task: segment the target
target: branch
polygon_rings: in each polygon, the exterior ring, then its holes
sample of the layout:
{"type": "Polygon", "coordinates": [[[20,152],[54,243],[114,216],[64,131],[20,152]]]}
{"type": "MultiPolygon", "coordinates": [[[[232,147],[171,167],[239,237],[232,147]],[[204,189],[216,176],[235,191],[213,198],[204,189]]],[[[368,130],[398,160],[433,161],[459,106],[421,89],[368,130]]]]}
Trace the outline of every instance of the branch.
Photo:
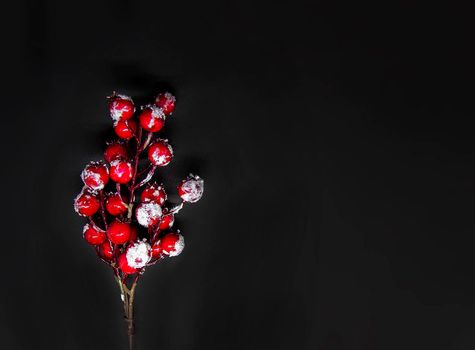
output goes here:
{"type": "Polygon", "coordinates": [[[151,180],[157,168],[157,166],[153,165],[155,166],[152,166],[144,179],[138,184],[133,188],[134,190],[143,186],[151,180]]]}

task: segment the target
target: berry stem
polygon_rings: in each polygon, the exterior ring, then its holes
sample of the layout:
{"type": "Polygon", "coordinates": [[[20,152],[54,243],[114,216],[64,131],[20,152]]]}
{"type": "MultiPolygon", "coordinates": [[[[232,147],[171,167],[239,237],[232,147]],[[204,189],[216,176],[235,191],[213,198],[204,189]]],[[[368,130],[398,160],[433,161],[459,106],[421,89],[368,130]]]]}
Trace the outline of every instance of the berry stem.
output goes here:
{"type": "Polygon", "coordinates": [[[130,195],[129,202],[129,208],[127,217],[130,221],[131,220],[134,201],[134,197],[135,183],[137,177],[137,173],[140,153],[141,153],[142,146],[141,148],[142,135],[142,129],[139,125],[136,139],[137,143],[135,151],[134,160],[134,168],[132,177],[131,182],[129,186],[130,195]]]}
{"type": "Polygon", "coordinates": [[[143,186],[151,180],[157,168],[157,166],[152,166],[144,179],[138,184],[134,186],[134,190],[143,186]]]}
{"type": "Polygon", "coordinates": [[[99,190],[100,202],[100,210],[102,219],[104,224],[105,230],[107,230],[108,226],[105,214],[104,203],[104,193],[102,189],[100,192],[99,190]]]}
{"type": "Polygon", "coordinates": [[[140,150],[140,152],[144,151],[146,149],[150,142],[153,136],[153,133],[152,132],[148,132],[147,137],[140,150]]]}

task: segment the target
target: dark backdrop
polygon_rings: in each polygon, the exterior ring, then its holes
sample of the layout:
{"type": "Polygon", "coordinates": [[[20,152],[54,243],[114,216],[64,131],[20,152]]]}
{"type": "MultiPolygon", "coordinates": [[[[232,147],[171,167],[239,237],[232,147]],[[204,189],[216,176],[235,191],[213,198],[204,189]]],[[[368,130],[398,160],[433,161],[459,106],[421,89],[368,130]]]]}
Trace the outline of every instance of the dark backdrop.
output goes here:
{"type": "Polygon", "coordinates": [[[188,242],[183,254],[147,271],[137,291],[137,349],[390,349],[472,349],[475,345],[475,291],[474,274],[475,146],[473,140],[473,39],[469,35],[470,12],[414,6],[413,2],[384,6],[332,6],[311,2],[272,3],[240,2],[115,1],[75,2],[37,0],[10,4],[2,22],[4,55],[2,126],[2,278],[0,306],[1,349],[126,349],[119,293],[110,271],[98,261],[81,236],[84,220],[75,215],[71,203],[81,186],[79,174],[87,161],[100,158],[111,124],[103,98],[114,89],[144,100],[167,86],[178,95],[177,109],[164,131],[176,149],[175,160],[162,174],[169,187],[192,170],[207,181],[203,200],[181,212],[178,223],[188,242]]]}

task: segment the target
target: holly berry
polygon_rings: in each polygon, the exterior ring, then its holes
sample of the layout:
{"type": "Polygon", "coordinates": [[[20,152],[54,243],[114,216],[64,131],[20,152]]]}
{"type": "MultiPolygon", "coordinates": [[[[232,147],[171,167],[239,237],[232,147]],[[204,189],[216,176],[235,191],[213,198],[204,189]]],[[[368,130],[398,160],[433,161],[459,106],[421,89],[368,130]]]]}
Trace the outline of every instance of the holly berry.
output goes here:
{"type": "Polygon", "coordinates": [[[163,187],[163,186],[154,183],[149,185],[143,190],[143,191],[141,195],[141,201],[144,202],[154,201],[158,203],[158,204],[162,206],[166,200],[167,199],[167,195],[163,187]]]}
{"type": "Polygon", "coordinates": [[[128,155],[127,149],[126,148],[123,144],[116,142],[109,144],[106,148],[104,154],[104,159],[109,163],[114,160],[122,158],[123,159],[127,159],[128,155]]]}
{"type": "Polygon", "coordinates": [[[140,203],[136,208],[136,212],[135,213],[137,220],[139,224],[145,227],[149,227],[157,225],[159,223],[162,216],[162,211],[160,206],[157,202],[151,201],[149,202],[140,203]]]}
{"type": "Polygon", "coordinates": [[[174,215],[173,213],[164,214],[159,224],[159,229],[162,231],[164,231],[172,227],[174,223],[174,215]]]}
{"type": "Polygon", "coordinates": [[[106,201],[106,209],[111,215],[116,216],[125,214],[128,210],[128,208],[127,204],[123,201],[121,197],[118,193],[114,193],[109,195],[106,201]]]}
{"type": "Polygon", "coordinates": [[[193,203],[198,201],[202,197],[204,190],[204,181],[198,176],[190,174],[187,179],[183,180],[178,187],[178,193],[182,200],[186,202],[193,203]]]}
{"type": "Polygon", "coordinates": [[[107,235],[110,241],[115,244],[123,244],[130,240],[131,231],[130,224],[116,220],[109,224],[107,231],[107,235]]]}
{"type": "Polygon", "coordinates": [[[152,250],[151,255],[152,253],[152,258],[155,258],[153,259],[159,258],[162,254],[162,250],[161,245],[159,240],[152,245],[152,250]]]}
{"type": "Polygon", "coordinates": [[[135,134],[137,128],[137,124],[135,120],[120,120],[115,124],[114,129],[115,133],[121,138],[127,140],[133,137],[135,134]]]}
{"type": "Polygon", "coordinates": [[[129,96],[121,95],[115,95],[110,98],[109,107],[108,105],[111,118],[116,122],[120,120],[125,120],[130,119],[133,115],[135,111],[135,107],[132,100],[129,96]]]}
{"type": "Polygon", "coordinates": [[[128,265],[134,268],[138,269],[142,268],[150,261],[151,257],[151,248],[149,244],[143,241],[138,241],[133,243],[127,248],[126,255],[128,265]]]}
{"type": "Polygon", "coordinates": [[[160,245],[162,249],[163,254],[167,255],[171,257],[179,255],[183,250],[185,245],[184,238],[181,234],[177,233],[167,233],[160,241],[160,245]]]}
{"type": "Polygon", "coordinates": [[[96,196],[91,193],[91,192],[87,190],[83,190],[75,199],[74,206],[75,210],[79,215],[84,216],[92,216],[98,211],[100,207],[100,203],[96,196]]]}
{"type": "Polygon", "coordinates": [[[118,261],[119,267],[124,274],[133,274],[137,272],[137,269],[129,265],[127,260],[126,253],[122,253],[118,258],[118,261]]]}
{"type": "Polygon", "coordinates": [[[155,100],[155,105],[163,110],[163,112],[167,115],[171,114],[174,111],[175,107],[176,98],[170,93],[168,92],[164,92],[166,93],[162,93],[158,94],[155,100]]]}
{"type": "Polygon", "coordinates": [[[87,223],[84,227],[83,232],[83,236],[84,238],[89,244],[94,245],[99,245],[103,243],[106,239],[106,235],[104,231],[100,229],[95,226],[88,224],[87,223]]]}
{"type": "Polygon", "coordinates": [[[148,158],[151,163],[156,166],[165,166],[169,164],[173,156],[173,150],[166,140],[159,140],[149,146],[148,153],[148,158]]]}
{"type": "Polygon", "coordinates": [[[142,111],[139,115],[139,121],[142,128],[147,131],[152,132],[156,132],[160,131],[163,127],[165,123],[165,115],[161,109],[157,107],[153,106],[149,106],[142,111]]]}
{"type": "Polygon", "coordinates": [[[120,184],[125,184],[129,182],[132,178],[133,174],[133,169],[131,163],[127,161],[119,159],[116,159],[110,163],[110,178],[114,181],[120,184]]]}
{"type": "Polygon", "coordinates": [[[81,175],[81,177],[86,186],[93,190],[102,190],[107,183],[109,179],[109,172],[107,166],[101,162],[91,162],[86,166],[81,175]]]}
{"type": "Polygon", "coordinates": [[[99,246],[99,252],[102,257],[107,260],[112,260],[114,255],[113,250],[110,243],[107,241],[106,241],[99,246]]]}

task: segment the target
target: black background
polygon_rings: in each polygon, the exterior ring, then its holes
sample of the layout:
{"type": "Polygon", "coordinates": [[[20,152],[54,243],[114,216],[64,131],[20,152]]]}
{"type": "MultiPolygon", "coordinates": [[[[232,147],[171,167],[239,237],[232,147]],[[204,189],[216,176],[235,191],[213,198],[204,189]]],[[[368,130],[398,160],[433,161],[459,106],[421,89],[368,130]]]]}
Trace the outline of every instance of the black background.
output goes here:
{"type": "Polygon", "coordinates": [[[3,74],[2,144],[2,278],[0,306],[1,349],[126,349],[126,340],[118,289],[111,273],[81,238],[83,220],[74,213],[71,202],[81,187],[80,172],[87,161],[100,158],[111,127],[104,98],[114,89],[144,101],[166,86],[178,96],[177,110],[163,131],[175,148],[175,161],[161,173],[169,190],[191,170],[206,179],[204,199],[182,212],[177,223],[186,237],[187,246],[183,254],[147,271],[137,290],[137,349],[473,349],[475,345],[474,221],[475,199],[475,156],[473,112],[473,38],[469,35],[470,11],[414,6],[412,2],[371,6],[296,2],[292,3],[139,1],[68,2],[40,0],[10,4],[3,14],[3,74]]]}

